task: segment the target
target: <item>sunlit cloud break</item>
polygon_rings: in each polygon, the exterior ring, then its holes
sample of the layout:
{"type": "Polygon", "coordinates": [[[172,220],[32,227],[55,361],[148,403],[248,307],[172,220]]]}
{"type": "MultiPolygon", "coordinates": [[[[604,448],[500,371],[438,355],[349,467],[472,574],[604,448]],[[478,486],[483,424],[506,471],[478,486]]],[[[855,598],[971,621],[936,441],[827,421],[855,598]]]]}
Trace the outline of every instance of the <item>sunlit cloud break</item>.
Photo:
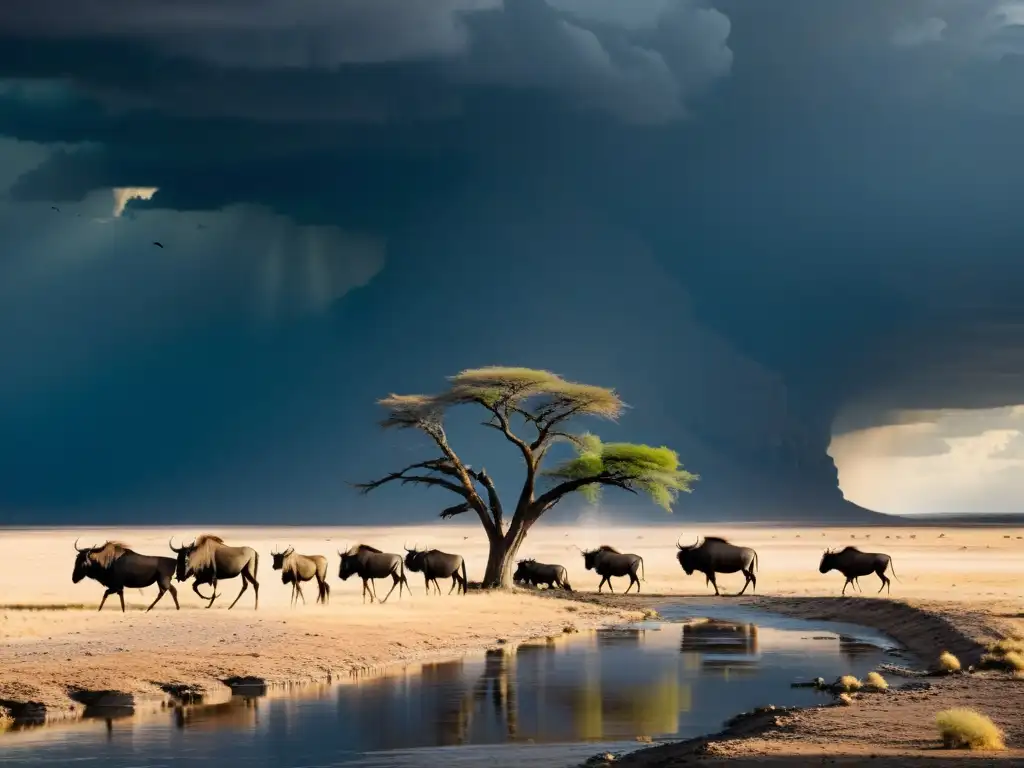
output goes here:
{"type": "Polygon", "coordinates": [[[112,214],[115,219],[121,216],[128,202],[134,199],[145,200],[150,200],[159,190],[159,188],[153,187],[117,187],[112,189],[114,201],[114,206],[112,214]]]}

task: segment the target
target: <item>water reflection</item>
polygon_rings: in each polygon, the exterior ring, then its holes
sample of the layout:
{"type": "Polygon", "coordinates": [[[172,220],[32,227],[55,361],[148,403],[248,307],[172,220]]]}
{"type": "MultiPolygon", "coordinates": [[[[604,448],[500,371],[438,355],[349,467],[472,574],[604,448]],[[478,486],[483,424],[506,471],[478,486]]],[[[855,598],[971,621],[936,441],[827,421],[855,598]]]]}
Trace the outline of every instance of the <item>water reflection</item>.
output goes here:
{"type": "MultiPolygon", "coordinates": [[[[96,758],[102,765],[124,767],[140,761],[174,764],[179,760],[224,760],[252,765],[364,764],[367,754],[398,750],[418,750],[412,764],[427,765],[430,754],[443,764],[442,753],[422,749],[507,744],[635,743],[635,739],[694,735],[714,730],[739,711],[767,704],[810,704],[822,695],[808,689],[790,689],[790,681],[818,676],[863,675],[886,657],[881,649],[852,638],[847,643],[810,641],[805,627],[777,629],[744,621],[703,621],[684,624],[646,623],[641,627],[520,645],[507,644],[476,657],[389,670],[381,676],[283,698],[236,696],[223,704],[185,707],[159,717],[80,724],[72,740],[55,737],[56,729],[33,730],[27,742],[32,754],[60,764],[61,757],[96,758]],[[110,732],[129,731],[129,739],[110,738],[110,732]]],[[[8,765],[16,751],[2,749],[27,745],[0,735],[0,765],[8,765]]]]}

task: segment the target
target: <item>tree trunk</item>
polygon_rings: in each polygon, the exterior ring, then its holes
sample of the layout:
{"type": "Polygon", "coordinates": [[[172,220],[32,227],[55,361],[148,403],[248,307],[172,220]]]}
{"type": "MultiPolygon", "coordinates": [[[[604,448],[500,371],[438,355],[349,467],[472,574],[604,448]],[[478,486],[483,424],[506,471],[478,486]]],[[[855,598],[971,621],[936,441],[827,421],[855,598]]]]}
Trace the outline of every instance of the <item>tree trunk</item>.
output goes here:
{"type": "Polygon", "coordinates": [[[512,578],[518,552],[526,535],[525,527],[514,522],[509,532],[504,536],[499,533],[491,537],[489,541],[489,554],[482,587],[489,589],[500,588],[510,588],[512,584],[512,578]]]}

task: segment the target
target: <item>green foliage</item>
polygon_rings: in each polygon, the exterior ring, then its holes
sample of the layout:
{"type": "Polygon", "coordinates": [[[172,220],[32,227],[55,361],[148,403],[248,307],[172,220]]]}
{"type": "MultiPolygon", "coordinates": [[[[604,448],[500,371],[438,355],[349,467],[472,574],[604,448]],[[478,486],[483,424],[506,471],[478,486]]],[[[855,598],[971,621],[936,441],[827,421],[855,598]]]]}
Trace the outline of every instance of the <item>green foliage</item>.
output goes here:
{"type": "MultiPolygon", "coordinates": [[[[612,482],[604,483],[647,494],[660,506],[670,511],[680,492],[689,492],[699,476],[684,470],[680,465],[677,453],[669,448],[627,443],[603,443],[597,435],[585,434],[579,437],[577,445],[578,456],[544,473],[548,477],[563,481],[603,476],[612,482]]],[[[592,502],[598,500],[603,484],[595,481],[578,489],[592,502]]]]}

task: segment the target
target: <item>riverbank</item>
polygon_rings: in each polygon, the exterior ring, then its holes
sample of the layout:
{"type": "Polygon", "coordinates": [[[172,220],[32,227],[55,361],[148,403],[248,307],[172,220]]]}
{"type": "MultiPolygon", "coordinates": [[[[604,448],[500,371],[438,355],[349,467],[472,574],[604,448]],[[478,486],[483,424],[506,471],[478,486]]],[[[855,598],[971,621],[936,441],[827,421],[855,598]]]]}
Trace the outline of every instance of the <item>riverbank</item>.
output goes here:
{"type": "MultiPolygon", "coordinates": [[[[745,767],[827,762],[838,765],[858,765],[867,760],[877,766],[1003,764],[1024,764],[1024,680],[1005,673],[987,671],[964,675],[926,678],[928,689],[857,695],[851,706],[826,706],[794,711],[762,712],[743,717],[719,734],[637,751],[613,762],[623,768],[666,768],[670,766],[700,764],[745,767]],[[939,711],[965,706],[982,712],[1004,731],[1007,751],[999,753],[951,753],[940,749],[934,718],[939,711]]],[[[1001,603],[995,610],[982,600],[973,603],[865,598],[797,598],[745,597],[729,599],[727,604],[757,608],[809,620],[840,620],[876,629],[888,635],[926,662],[933,662],[943,650],[956,654],[965,667],[978,663],[988,644],[1009,637],[1024,637],[1024,612],[1001,603]]],[[[625,596],[580,595],[586,603],[626,610],[650,610],[679,599],[676,595],[625,596]]],[[[893,688],[909,680],[887,674],[893,688]]],[[[687,605],[703,604],[705,599],[687,600],[687,605]]],[[[809,668],[809,679],[818,674],[809,668]]]]}
{"type": "MultiPolygon", "coordinates": [[[[98,613],[93,609],[1,609],[0,619],[0,706],[18,718],[42,716],[49,721],[75,718],[104,691],[128,694],[138,711],[198,698],[210,704],[230,699],[229,682],[249,678],[271,687],[332,682],[392,665],[450,658],[503,643],[552,636],[636,619],[638,615],[625,610],[554,600],[542,601],[528,595],[472,592],[465,596],[426,597],[418,588],[414,597],[397,598],[397,591],[385,605],[364,605],[351,595],[333,597],[330,605],[294,609],[226,610],[194,608],[143,613],[144,602],[134,600],[126,614],[111,610],[98,613]]],[[[106,695],[106,702],[119,703],[125,698],[106,695]]]]}
{"type": "MultiPolygon", "coordinates": [[[[74,538],[90,544],[117,538],[148,554],[168,553],[167,538],[190,539],[200,531],[165,529],[0,531],[0,707],[24,711],[27,703],[40,702],[49,718],[76,718],[97,691],[130,693],[138,710],[197,694],[212,702],[231,695],[225,680],[255,677],[274,687],[322,682],[389,665],[448,658],[499,644],[628,621],[640,610],[671,599],[694,605],[746,604],[809,619],[839,620],[865,625],[891,635],[925,660],[949,649],[970,664],[987,642],[1024,631],[1022,530],[994,528],[800,528],[761,527],[685,528],[684,540],[714,533],[755,548],[759,553],[758,597],[711,597],[701,575],[684,576],[674,558],[679,527],[606,527],[582,524],[571,527],[539,527],[533,530],[521,555],[567,566],[575,595],[483,594],[426,597],[421,576],[410,574],[414,594],[379,605],[361,604],[359,580],[339,581],[335,551],[359,540],[399,553],[406,542],[464,555],[471,580],[480,579],[486,559],[486,542],[479,527],[443,524],[409,528],[229,528],[209,530],[230,542],[252,545],[261,553],[259,611],[253,611],[251,588],[233,611],[220,606],[237,594],[238,580],[222,583],[223,599],[208,612],[186,585],[180,585],[181,612],[166,598],[148,615],[140,610],[155,597],[155,588],[125,594],[130,610],[122,615],[112,599],[101,614],[95,610],[103,589],[92,581],[71,584],[74,538]],[[816,571],[823,547],[850,544],[891,554],[896,571],[891,597],[838,599],[843,577],[816,571]],[[286,546],[330,557],[331,605],[289,608],[289,589],[270,568],[269,552],[286,546]],[[646,566],[642,597],[593,596],[598,577],[584,570],[576,546],[592,547],[605,543],[642,555],[646,566]]],[[[835,738],[841,752],[894,730],[877,700],[864,699],[853,708],[786,715],[788,740],[728,742],[767,757],[773,749],[795,750],[835,738]],[[854,713],[867,717],[860,735],[836,730],[854,713]]],[[[933,714],[957,698],[954,681],[937,682],[938,701],[926,696],[918,717],[903,707],[903,696],[883,699],[901,702],[898,717],[923,738],[934,741],[933,714]]],[[[1024,685],[1004,677],[992,684],[1015,703],[1024,685]]],[[[719,578],[724,594],[740,588],[743,579],[734,575],[719,578]]],[[[1010,746],[1021,746],[1020,725],[1006,725],[1010,746]]],[[[866,594],[874,593],[874,576],[860,579],[866,594]]],[[[978,704],[988,713],[988,692],[978,704]]],[[[980,689],[968,688],[966,702],[980,689]]]]}

